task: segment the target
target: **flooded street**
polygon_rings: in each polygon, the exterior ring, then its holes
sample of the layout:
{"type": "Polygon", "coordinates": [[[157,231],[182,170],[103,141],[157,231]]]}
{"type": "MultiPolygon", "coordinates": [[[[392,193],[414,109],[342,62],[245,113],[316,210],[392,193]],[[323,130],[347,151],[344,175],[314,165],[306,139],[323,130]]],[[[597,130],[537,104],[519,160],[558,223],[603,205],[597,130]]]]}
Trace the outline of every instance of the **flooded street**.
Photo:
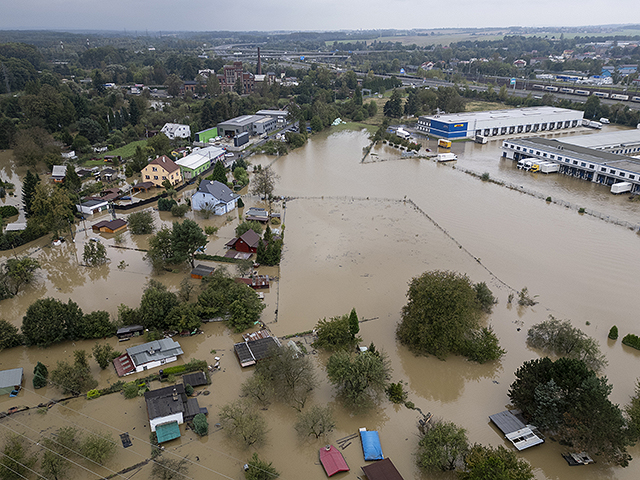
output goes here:
{"type": "MultiPolygon", "coordinates": [[[[252,163],[271,164],[280,177],[275,194],[293,198],[282,212],[287,232],[281,267],[264,272],[280,277],[265,294],[264,322],[279,336],[310,330],[319,319],[345,314],[354,307],[362,320],[360,334],[365,344],[373,343],[388,354],[393,370],[392,381],[403,380],[416,407],[464,427],[471,442],[511,447],[489,422],[488,415],[504,410],[509,401],[507,391],[520,364],[539,355],[525,346],[526,329],[551,315],[568,320],[598,340],[610,364],[603,372],[613,385],[612,402],[625,405],[633,391],[640,364],[640,353],[606,338],[609,328],[616,323],[622,336],[640,331],[635,319],[640,251],[636,232],[477,178],[461,171],[488,172],[492,179],[505,181],[631,222],[640,223],[640,202],[630,202],[626,196],[612,196],[606,187],[558,175],[531,174],[517,170],[511,160],[501,159],[500,142],[454,144],[452,151],[460,157],[455,168],[425,159],[401,159],[398,151],[382,145],[362,164],[362,149],[369,143],[365,131],[330,131],[313,136],[308,145],[274,161],[274,157],[252,156],[252,163]],[[410,279],[434,268],[466,273],[473,282],[485,281],[499,301],[488,318],[507,353],[500,362],[478,365],[453,356],[442,362],[432,357],[416,357],[395,341],[395,331],[410,279]],[[507,295],[526,286],[539,303],[529,309],[507,304],[507,295]]],[[[38,297],[72,298],[86,312],[105,309],[116,319],[118,304],[138,306],[145,283],[155,277],[176,291],[189,269],[153,277],[142,252],[115,247],[113,236],[103,235],[111,262],[100,268],[79,267],[83,245],[93,233],[78,232],[75,242],[52,248],[47,238],[26,246],[15,253],[30,252],[43,264],[37,283],[29,286],[15,298],[0,302],[0,317],[20,326],[26,308],[38,297]]],[[[337,403],[323,370],[328,356],[316,353],[312,356],[321,382],[312,403],[333,405],[337,428],[327,439],[301,441],[293,428],[295,410],[277,403],[265,411],[270,429],[266,445],[256,450],[281,472],[281,478],[319,480],[327,478],[316,456],[319,447],[356,432],[359,427],[379,430],[384,456],[391,458],[405,479],[449,478],[422,474],[415,465],[418,413],[382,400],[377,409],[353,416],[337,403]]],[[[237,398],[241,384],[253,371],[240,368],[231,347],[240,337],[219,324],[205,324],[202,335],[178,339],[185,352],[178,363],[197,358],[213,363],[213,349],[222,359],[222,370],[213,374],[209,394],[197,398],[209,410],[210,436],[199,439],[191,430],[167,445],[168,452],[190,456],[189,478],[243,478],[241,467],[253,452],[236,445],[214,426],[220,406],[237,398]]],[[[69,421],[83,429],[109,431],[117,441],[120,433],[129,432],[134,446],[123,450],[102,470],[86,465],[104,476],[149,458],[149,427],[143,398],[128,400],[118,393],[93,400],[75,399],[41,414],[34,409],[0,420],[0,425],[37,439],[69,421]]],[[[0,397],[0,412],[19,405],[35,406],[46,398],[61,398],[60,391],[52,387],[35,391],[31,387],[33,365],[39,360],[52,368],[58,360],[70,358],[74,349],[91,350],[94,342],[84,341],[41,349],[17,348],[0,352],[0,369],[25,367],[25,389],[18,398],[0,397]]],[[[533,465],[537,479],[636,479],[640,446],[630,448],[634,461],[625,469],[598,464],[575,469],[561,458],[562,447],[552,441],[519,454],[533,465]]],[[[188,213],[202,225],[219,226],[218,233],[211,237],[205,253],[222,255],[238,221],[238,211],[229,217],[204,218],[188,213]]],[[[334,478],[357,479],[364,463],[358,439],[342,452],[352,470],[334,478]]],[[[103,371],[91,360],[92,371],[103,387],[118,380],[112,367],[103,371]]],[[[125,234],[123,247],[146,249],[148,237],[125,234]]],[[[155,212],[158,226],[176,220],[167,212],[155,212]]],[[[142,342],[138,339],[122,344],[111,338],[108,342],[120,350],[142,342]]],[[[93,478],[77,467],[73,478],[93,478]]],[[[149,464],[135,478],[149,478],[149,464]]],[[[96,216],[85,223],[89,226],[106,217],[96,216]]],[[[248,197],[244,204],[251,206],[258,200],[248,197]]],[[[435,140],[425,143],[434,150],[435,140]]],[[[2,252],[1,260],[14,252],[2,252]]]]}

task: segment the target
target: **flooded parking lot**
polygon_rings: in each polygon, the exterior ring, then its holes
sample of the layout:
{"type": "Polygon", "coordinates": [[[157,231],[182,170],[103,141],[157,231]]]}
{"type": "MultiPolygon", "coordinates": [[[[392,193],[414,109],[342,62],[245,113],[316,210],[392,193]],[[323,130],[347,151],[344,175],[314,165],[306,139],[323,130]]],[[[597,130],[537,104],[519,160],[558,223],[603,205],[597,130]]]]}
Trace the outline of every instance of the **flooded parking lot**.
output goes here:
{"type": "MultiPolygon", "coordinates": [[[[394,381],[406,381],[410,399],[422,410],[464,426],[472,443],[508,445],[489,423],[488,415],[504,410],[514,370],[538,354],[525,346],[526,329],[551,315],[568,320],[598,340],[610,363],[604,372],[614,386],[612,401],[624,405],[632,393],[640,354],[605,337],[614,322],[623,334],[636,333],[635,306],[639,284],[634,266],[640,264],[639,238],[635,232],[465,174],[461,170],[424,159],[401,159],[398,151],[385,145],[374,149],[375,161],[361,163],[363,148],[369,143],[365,132],[345,130],[314,135],[308,145],[276,160],[265,156],[252,157],[252,163],[271,164],[280,177],[275,193],[292,198],[282,212],[287,231],[281,267],[268,273],[280,277],[264,296],[268,306],[262,318],[277,336],[310,330],[319,319],[344,314],[355,308],[362,319],[360,335],[390,355],[394,381]],[[396,342],[394,332],[411,278],[434,268],[464,272],[475,282],[486,281],[500,302],[486,321],[492,325],[507,353],[499,363],[478,365],[453,356],[443,362],[431,357],[416,357],[396,342]],[[507,304],[508,294],[526,285],[539,303],[530,309],[507,304]]],[[[415,466],[418,413],[383,401],[375,410],[354,416],[337,404],[324,374],[325,354],[312,355],[321,383],[313,397],[313,403],[333,405],[338,428],[325,440],[299,440],[293,428],[295,410],[277,403],[265,411],[270,428],[267,444],[258,449],[260,456],[273,462],[284,478],[326,479],[316,453],[324,444],[355,432],[359,426],[379,430],[384,452],[406,478],[427,479],[415,466]]],[[[104,235],[111,263],[95,269],[77,266],[87,236],[81,231],[74,242],[51,248],[47,239],[16,252],[33,251],[43,266],[38,282],[24,290],[18,297],[0,302],[1,317],[19,326],[29,303],[46,296],[76,301],[85,312],[102,309],[115,317],[119,303],[137,306],[145,284],[153,275],[141,252],[113,247],[114,239],[104,235]],[[116,267],[122,260],[128,265],[123,270],[116,267]]],[[[241,467],[252,453],[228,441],[224,433],[214,428],[219,407],[236,398],[252,370],[239,368],[231,346],[240,338],[219,324],[206,324],[201,335],[180,339],[185,353],[180,362],[195,358],[212,361],[212,350],[222,357],[222,370],[213,374],[208,396],[199,396],[200,405],[208,407],[212,434],[201,439],[189,431],[166,448],[179,455],[191,455],[190,478],[242,478],[241,467]]],[[[115,472],[149,457],[149,430],[143,398],[128,400],[117,394],[93,400],[75,399],[44,414],[31,411],[9,417],[0,422],[35,439],[69,420],[83,428],[130,434],[134,444],[106,466],[115,472]]],[[[640,217],[640,204],[610,195],[607,188],[567,177],[534,175],[516,170],[510,160],[501,160],[498,141],[487,145],[453,144],[460,168],[489,173],[492,178],[513,182],[632,221],[640,217]]],[[[46,398],[61,396],[54,387],[30,392],[33,367],[38,360],[52,367],[57,360],[70,358],[74,349],[90,350],[94,342],[85,341],[39,349],[21,348],[0,352],[0,369],[24,366],[26,390],[16,398],[0,397],[0,412],[14,405],[36,405],[46,398]]],[[[532,463],[537,479],[634,479],[637,459],[626,469],[596,465],[573,469],[561,457],[562,446],[550,442],[519,454],[532,463]]],[[[237,223],[237,216],[204,219],[190,213],[200,224],[220,227],[207,246],[207,254],[221,254],[237,223]]],[[[351,470],[338,478],[357,478],[364,463],[358,440],[343,451],[351,470]]],[[[102,387],[117,380],[112,368],[102,371],[92,362],[93,372],[102,387]]],[[[175,290],[189,270],[154,277],[175,290]]],[[[126,234],[124,247],[145,248],[147,239],[126,234]]],[[[168,212],[155,213],[158,225],[175,220],[168,212]]],[[[120,350],[140,341],[121,343],[107,340],[120,350]]],[[[135,476],[147,479],[150,465],[135,476]]],[[[638,459],[640,448],[634,446],[629,452],[638,459]]],[[[258,201],[248,197],[247,207],[258,201]]],[[[75,478],[86,478],[79,469],[75,478]]]]}

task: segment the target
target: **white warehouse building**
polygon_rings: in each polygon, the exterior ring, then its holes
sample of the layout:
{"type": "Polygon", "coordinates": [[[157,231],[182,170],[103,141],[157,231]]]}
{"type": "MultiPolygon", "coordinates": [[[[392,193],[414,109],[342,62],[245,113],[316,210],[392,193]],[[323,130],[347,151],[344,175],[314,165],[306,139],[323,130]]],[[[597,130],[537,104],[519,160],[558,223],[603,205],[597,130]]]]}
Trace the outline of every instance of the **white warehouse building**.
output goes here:
{"type": "Polygon", "coordinates": [[[584,112],[548,106],[480,112],[465,112],[440,115],[420,116],[416,128],[419,131],[439,137],[450,139],[474,138],[478,136],[489,137],[535,133],[573,128],[581,126],[584,112]]]}

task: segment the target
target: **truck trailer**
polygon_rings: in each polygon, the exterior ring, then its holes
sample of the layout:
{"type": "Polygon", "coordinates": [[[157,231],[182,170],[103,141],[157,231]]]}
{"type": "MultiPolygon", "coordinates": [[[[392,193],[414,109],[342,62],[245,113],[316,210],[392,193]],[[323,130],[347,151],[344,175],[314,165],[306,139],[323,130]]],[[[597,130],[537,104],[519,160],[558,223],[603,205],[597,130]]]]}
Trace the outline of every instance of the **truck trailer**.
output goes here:
{"type": "Polygon", "coordinates": [[[619,183],[612,184],[611,187],[611,193],[616,194],[628,192],[631,190],[632,186],[633,185],[629,182],[617,182],[619,183]]]}
{"type": "Polygon", "coordinates": [[[439,162],[446,162],[453,161],[457,160],[457,155],[456,155],[452,153],[439,153],[441,154],[437,154],[436,161],[439,162]]]}

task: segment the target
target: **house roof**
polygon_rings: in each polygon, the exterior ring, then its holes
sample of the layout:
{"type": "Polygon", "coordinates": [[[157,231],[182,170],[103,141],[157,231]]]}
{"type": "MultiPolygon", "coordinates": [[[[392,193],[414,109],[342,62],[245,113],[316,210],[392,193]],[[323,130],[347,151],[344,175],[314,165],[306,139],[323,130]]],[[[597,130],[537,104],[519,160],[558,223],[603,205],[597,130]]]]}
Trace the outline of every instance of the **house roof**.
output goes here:
{"type": "Polygon", "coordinates": [[[92,228],[100,228],[105,227],[112,230],[115,230],[122,227],[127,225],[126,221],[122,219],[117,219],[109,221],[105,220],[104,220],[93,225],[92,228]]]}
{"type": "Polygon", "coordinates": [[[369,465],[363,466],[362,469],[368,480],[403,480],[403,478],[398,471],[389,458],[387,458],[369,465]]]}
{"type": "Polygon", "coordinates": [[[179,425],[177,421],[172,421],[174,422],[170,422],[156,426],[156,435],[158,443],[161,443],[172,440],[181,436],[179,425]]]}
{"type": "Polygon", "coordinates": [[[183,384],[176,384],[156,390],[149,391],[144,394],[148,415],[150,420],[175,414],[184,412],[187,399],[183,384]]]}
{"type": "Polygon", "coordinates": [[[190,128],[189,127],[188,125],[173,123],[166,123],[161,130],[163,132],[172,133],[170,134],[175,134],[176,131],[182,127],[190,128]]]}
{"type": "Polygon", "coordinates": [[[254,230],[250,229],[238,238],[242,239],[249,247],[256,248],[257,248],[258,245],[261,239],[259,235],[258,235],[254,230]]]}
{"type": "Polygon", "coordinates": [[[117,330],[116,335],[118,335],[136,332],[142,332],[145,328],[141,325],[128,325],[117,330]]]}
{"type": "Polygon", "coordinates": [[[54,165],[52,169],[52,177],[65,177],[66,173],[67,166],[65,165],[54,165]]]}
{"type": "Polygon", "coordinates": [[[0,388],[13,387],[21,384],[23,376],[23,368],[16,368],[12,369],[0,371],[0,388]]]}
{"type": "Polygon", "coordinates": [[[151,161],[148,165],[159,165],[169,173],[171,173],[179,169],[179,166],[175,162],[165,155],[163,155],[151,161]]]}
{"type": "Polygon", "coordinates": [[[108,201],[106,200],[90,199],[81,203],[82,208],[83,207],[94,207],[100,205],[107,205],[108,201]]]}
{"type": "Polygon", "coordinates": [[[238,343],[234,345],[234,349],[242,367],[253,365],[258,361],[263,359],[268,358],[271,348],[276,347],[280,347],[281,345],[278,339],[274,337],[268,337],[266,338],[261,338],[257,340],[238,343]]]}
{"type": "Polygon", "coordinates": [[[198,188],[198,192],[212,195],[218,202],[228,203],[240,196],[234,193],[225,185],[220,182],[216,181],[202,180],[198,188]]]}
{"type": "Polygon", "coordinates": [[[215,268],[200,264],[199,264],[191,271],[191,275],[209,276],[210,275],[214,272],[215,268]]]}
{"type": "Polygon", "coordinates": [[[188,384],[194,387],[208,384],[206,376],[204,372],[197,372],[195,373],[187,374],[182,377],[183,383],[184,385],[188,384]]]}
{"type": "Polygon", "coordinates": [[[328,477],[330,477],[338,472],[349,471],[349,467],[340,451],[334,445],[328,445],[319,450],[319,456],[322,464],[328,477]]]}
{"type": "Polygon", "coordinates": [[[140,365],[154,361],[158,361],[175,356],[180,355],[184,353],[179,343],[170,338],[167,338],[150,342],[140,345],[128,348],[127,353],[136,365],[140,365]]]}
{"type": "Polygon", "coordinates": [[[182,167],[190,169],[195,169],[212,160],[224,156],[225,151],[223,149],[216,147],[206,147],[194,151],[190,154],[176,161],[176,164],[182,167]]]}

